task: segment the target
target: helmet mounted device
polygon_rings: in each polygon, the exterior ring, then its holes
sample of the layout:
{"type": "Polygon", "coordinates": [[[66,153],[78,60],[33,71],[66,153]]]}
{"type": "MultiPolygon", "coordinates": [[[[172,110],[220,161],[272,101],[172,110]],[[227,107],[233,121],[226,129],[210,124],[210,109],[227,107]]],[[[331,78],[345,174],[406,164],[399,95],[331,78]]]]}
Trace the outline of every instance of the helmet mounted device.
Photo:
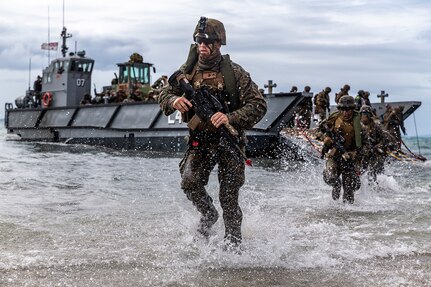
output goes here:
{"type": "Polygon", "coordinates": [[[197,44],[205,43],[206,45],[214,43],[216,41],[220,41],[220,45],[226,45],[226,36],[224,27],[223,23],[215,19],[209,18],[202,16],[198,22],[194,32],[193,37],[194,42],[199,43],[197,44]]]}

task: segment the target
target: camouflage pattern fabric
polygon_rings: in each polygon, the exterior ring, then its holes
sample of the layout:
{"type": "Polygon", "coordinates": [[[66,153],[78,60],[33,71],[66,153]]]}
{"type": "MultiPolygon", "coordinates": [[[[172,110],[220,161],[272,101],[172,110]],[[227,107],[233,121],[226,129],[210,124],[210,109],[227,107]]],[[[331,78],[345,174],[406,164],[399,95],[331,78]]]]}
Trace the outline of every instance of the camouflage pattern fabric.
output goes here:
{"type": "MultiPolygon", "coordinates": [[[[360,178],[356,170],[351,168],[343,157],[344,155],[332,147],[332,140],[327,136],[324,140],[325,145],[329,145],[332,149],[328,152],[327,157],[326,166],[323,172],[323,180],[329,185],[333,187],[332,196],[334,200],[338,199],[341,191],[341,187],[343,187],[343,202],[354,203],[354,192],[360,188],[360,178]]],[[[355,114],[354,115],[351,121],[344,121],[342,118],[341,113],[337,112],[332,114],[326,122],[329,128],[332,132],[340,134],[344,140],[343,145],[348,155],[352,160],[355,167],[359,167],[361,156],[360,149],[362,148],[357,143],[355,134],[358,133],[363,134],[361,130],[357,131],[353,122],[359,120],[359,115],[355,114]]]]}
{"type": "Polygon", "coordinates": [[[387,109],[387,110],[383,116],[384,120],[383,125],[384,123],[384,128],[389,132],[395,141],[395,145],[396,144],[398,148],[401,148],[401,144],[402,140],[401,136],[400,127],[403,132],[405,135],[405,130],[403,116],[403,106],[399,106],[399,107],[392,108],[392,107],[387,109]]]}
{"type": "Polygon", "coordinates": [[[370,123],[366,124],[362,123],[362,128],[364,135],[364,142],[362,155],[362,161],[361,166],[363,170],[368,170],[369,173],[372,180],[376,180],[377,174],[383,173],[385,160],[387,157],[387,152],[392,149],[392,140],[390,135],[387,131],[383,130],[382,126],[378,123],[371,119],[370,123]]]}
{"type": "Polygon", "coordinates": [[[314,101],[315,109],[314,113],[319,115],[320,116],[320,120],[326,119],[327,112],[326,112],[330,105],[330,102],[329,93],[328,93],[323,90],[324,91],[322,91],[314,96],[314,101]]]}
{"type": "Polygon", "coordinates": [[[342,89],[341,89],[339,93],[337,93],[335,97],[335,101],[338,105],[339,100],[342,96],[349,95],[348,92],[349,91],[346,91],[342,89]]]}
{"type": "MultiPolygon", "coordinates": [[[[245,180],[244,170],[245,166],[244,161],[237,150],[227,147],[218,130],[213,127],[211,123],[205,123],[194,130],[190,130],[189,147],[180,164],[180,171],[182,178],[181,187],[189,199],[201,214],[200,225],[197,231],[207,237],[209,229],[218,220],[218,213],[211,198],[205,190],[211,172],[218,163],[218,177],[220,185],[219,194],[220,203],[223,210],[223,217],[225,225],[225,238],[235,245],[241,243],[242,237],[241,232],[242,212],[238,202],[239,191],[245,180]]],[[[252,128],[265,115],[267,108],[266,103],[256,84],[251,79],[250,75],[238,64],[231,62],[234,75],[239,93],[239,107],[235,110],[226,113],[230,123],[241,135],[241,148],[244,149],[245,141],[244,130],[252,128]]],[[[158,99],[161,109],[166,116],[172,114],[176,110],[171,106],[175,100],[183,94],[181,90],[176,89],[169,85],[163,88],[158,99]]],[[[210,79],[199,84],[208,87],[215,82],[210,79]]],[[[197,78],[193,74],[189,82],[194,83],[197,78]]],[[[215,90],[220,90],[220,82],[217,87],[211,87],[215,90]]],[[[221,87],[226,91],[225,85],[221,87]]]]}
{"type": "MultiPolygon", "coordinates": [[[[240,92],[239,99],[240,105],[239,109],[226,113],[229,119],[229,123],[238,130],[243,130],[250,129],[265,115],[267,107],[266,103],[256,84],[252,81],[250,75],[239,65],[233,62],[231,62],[237,84],[240,92]]],[[[175,89],[169,85],[163,88],[158,99],[161,109],[165,115],[169,115],[175,112],[175,109],[171,106],[175,100],[183,94],[181,90],[175,89]]]]}

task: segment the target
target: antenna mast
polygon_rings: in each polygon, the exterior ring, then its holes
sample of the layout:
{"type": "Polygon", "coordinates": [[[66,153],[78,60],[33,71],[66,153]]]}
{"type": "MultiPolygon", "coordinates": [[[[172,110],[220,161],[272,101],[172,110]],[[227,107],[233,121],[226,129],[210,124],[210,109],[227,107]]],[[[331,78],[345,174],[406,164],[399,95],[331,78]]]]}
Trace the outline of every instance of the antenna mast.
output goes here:
{"type": "Polygon", "coordinates": [[[65,26],[65,9],[64,0],[63,1],[63,29],[61,33],[62,40],[62,44],[61,48],[62,56],[65,57],[68,50],[68,48],[66,45],[66,39],[72,37],[72,34],[68,33],[67,34],[67,30],[65,26]]]}
{"type": "MultiPolygon", "coordinates": [[[[48,5],[48,43],[47,41],[48,45],[49,47],[50,39],[50,10],[48,5]]],[[[50,62],[50,50],[48,47],[48,66],[50,62]]]]}
{"type": "Polygon", "coordinates": [[[29,72],[28,87],[29,92],[31,89],[30,83],[31,81],[31,56],[29,59],[29,72]]]}

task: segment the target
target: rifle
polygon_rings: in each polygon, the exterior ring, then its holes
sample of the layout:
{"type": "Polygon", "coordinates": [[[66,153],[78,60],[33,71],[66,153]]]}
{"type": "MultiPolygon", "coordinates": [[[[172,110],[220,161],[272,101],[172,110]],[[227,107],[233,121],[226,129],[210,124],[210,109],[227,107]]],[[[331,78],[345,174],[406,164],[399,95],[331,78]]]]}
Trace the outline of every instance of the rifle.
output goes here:
{"type": "MultiPolygon", "coordinates": [[[[193,88],[186,79],[185,75],[179,70],[172,74],[168,80],[168,82],[172,87],[179,88],[184,92],[185,98],[192,103],[195,114],[187,124],[190,129],[194,130],[201,121],[210,122],[211,117],[218,112],[226,113],[227,109],[216,96],[207,89],[208,88],[203,87],[196,91],[193,88]]],[[[244,152],[240,147],[238,137],[239,133],[233,126],[228,123],[219,127],[219,131],[221,135],[226,141],[229,147],[239,152],[239,153],[247,165],[252,166],[252,162],[247,157],[244,152]]]]}
{"type": "MultiPolygon", "coordinates": [[[[351,157],[349,157],[347,152],[343,144],[345,140],[340,134],[333,131],[329,128],[326,121],[323,121],[319,126],[319,128],[322,132],[330,137],[332,141],[333,145],[333,147],[341,153],[341,156],[344,162],[346,167],[350,170],[356,171],[354,172],[358,175],[359,175],[354,163],[351,157]]],[[[325,155],[329,150],[329,147],[324,145],[322,149],[321,158],[323,159],[325,155]]]]}

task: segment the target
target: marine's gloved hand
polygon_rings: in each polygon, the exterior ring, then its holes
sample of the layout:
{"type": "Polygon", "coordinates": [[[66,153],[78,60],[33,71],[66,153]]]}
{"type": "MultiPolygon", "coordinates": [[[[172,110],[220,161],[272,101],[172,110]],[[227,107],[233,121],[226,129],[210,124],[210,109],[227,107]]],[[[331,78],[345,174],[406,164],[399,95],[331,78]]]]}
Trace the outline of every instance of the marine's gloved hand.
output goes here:
{"type": "Polygon", "coordinates": [[[345,161],[352,160],[352,161],[355,160],[356,156],[357,156],[357,152],[355,151],[350,151],[352,152],[347,152],[342,155],[342,157],[345,161]]]}
{"type": "Polygon", "coordinates": [[[324,138],[323,142],[324,146],[328,147],[332,146],[333,142],[331,138],[327,136],[327,137],[324,138]]]}

